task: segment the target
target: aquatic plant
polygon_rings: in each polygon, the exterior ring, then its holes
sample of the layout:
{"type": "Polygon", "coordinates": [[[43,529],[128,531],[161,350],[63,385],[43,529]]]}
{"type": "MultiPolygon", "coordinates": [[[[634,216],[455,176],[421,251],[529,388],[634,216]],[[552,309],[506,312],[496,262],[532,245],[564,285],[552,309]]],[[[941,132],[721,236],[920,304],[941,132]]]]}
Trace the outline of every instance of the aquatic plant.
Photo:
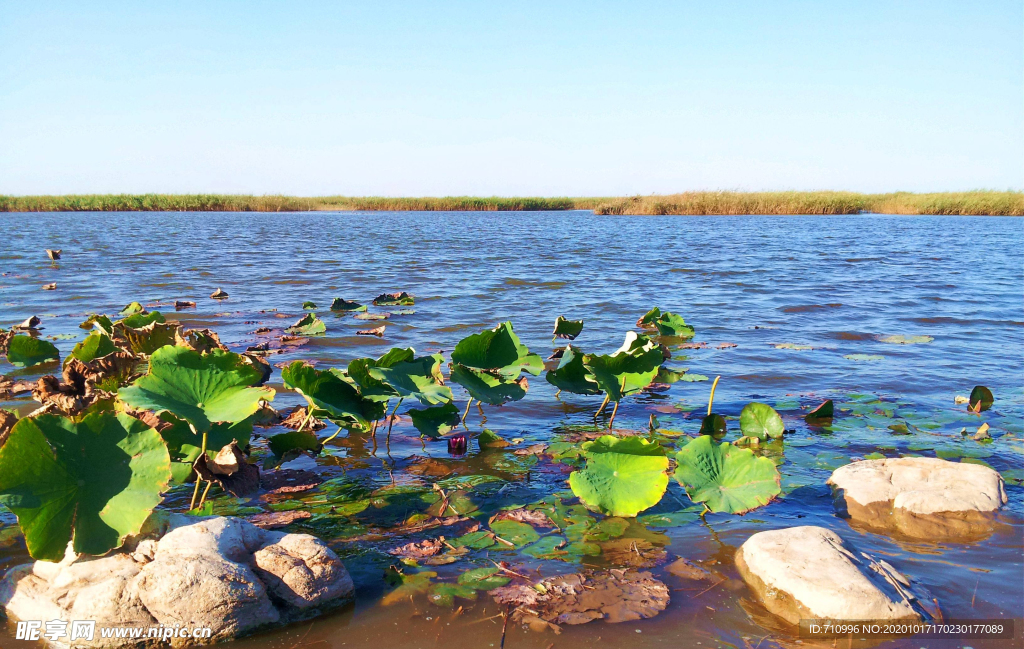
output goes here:
{"type": "Polygon", "coordinates": [[[6,345],[6,354],[8,362],[16,366],[28,367],[59,360],[59,352],[53,344],[46,340],[22,334],[18,334],[10,337],[6,345]]]}
{"type": "Polygon", "coordinates": [[[570,473],[569,483],[572,490],[589,508],[609,516],[634,517],[640,512],[657,504],[665,493],[668,483],[668,460],[665,450],[659,445],[638,437],[617,438],[611,435],[605,435],[593,441],[584,443],[582,449],[586,462],[586,468],[570,473]]]}
{"type": "Polygon", "coordinates": [[[468,336],[457,343],[451,355],[451,380],[466,389],[470,396],[463,419],[464,421],[474,399],[490,405],[500,406],[507,402],[521,400],[527,394],[528,382],[521,375],[524,371],[536,376],[543,370],[543,362],[537,354],[531,353],[514,332],[511,322],[504,322],[492,329],[468,336]]]}
{"type": "Polygon", "coordinates": [[[784,425],[781,417],[777,411],[767,404],[754,402],[745,405],[740,414],[740,428],[742,435],[763,441],[782,437],[784,433],[784,425]]]}
{"type": "Polygon", "coordinates": [[[560,338],[564,339],[573,340],[581,334],[584,324],[583,320],[568,320],[563,316],[559,315],[556,320],[552,336],[556,339],[560,338]]]}
{"type": "Polygon", "coordinates": [[[606,395],[595,416],[599,416],[610,400],[615,404],[608,426],[611,430],[621,400],[626,396],[638,393],[652,384],[665,357],[661,347],[647,336],[629,331],[621,348],[609,355],[600,355],[588,354],[583,357],[583,365],[606,395]]]}
{"type": "Polygon", "coordinates": [[[693,502],[704,504],[710,511],[741,514],[766,504],[781,492],[781,478],[773,462],[765,457],[758,457],[749,449],[739,448],[727,442],[717,444],[710,436],[702,435],[690,441],[676,455],[677,466],[675,476],[693,502]]]}

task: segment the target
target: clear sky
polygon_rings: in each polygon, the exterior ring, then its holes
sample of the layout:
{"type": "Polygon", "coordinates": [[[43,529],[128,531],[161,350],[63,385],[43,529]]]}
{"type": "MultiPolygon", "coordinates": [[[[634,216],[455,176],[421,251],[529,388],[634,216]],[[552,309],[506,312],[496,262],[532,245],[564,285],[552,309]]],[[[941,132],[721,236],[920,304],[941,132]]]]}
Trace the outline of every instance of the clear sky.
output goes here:
{"type": "Polygon", "coordinates": [[[1020,0],[869,2],[793,1],[663,2],[316,2],[59,2],[0,0],[0,193],[198,192],[318,195],[612,195],[666,193],[697,189],[842,189],[854,191],[1000,189],[1024,187],[1024,7],[1020,0]]]}

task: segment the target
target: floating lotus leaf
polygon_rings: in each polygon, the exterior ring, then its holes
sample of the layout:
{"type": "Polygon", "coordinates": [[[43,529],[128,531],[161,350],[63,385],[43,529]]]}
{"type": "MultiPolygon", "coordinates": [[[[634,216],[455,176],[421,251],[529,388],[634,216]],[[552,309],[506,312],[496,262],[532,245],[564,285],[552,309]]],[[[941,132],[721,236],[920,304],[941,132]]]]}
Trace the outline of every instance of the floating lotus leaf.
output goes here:
{"type": "Polygon", "coordinates": [[[240,422],[259,410],[261,400],[271,401],[275,391],[265,387],[251,387],[262,379],[261,371],[246,364],[238,354],[216,350],[203,354],[183,347],[167,346],[156,351],[150,358],[148,373],[136,380],[133,385],[118,390],[119,399],[134,407],[158,412],[169,412],[191,423],[200,433],[209,431],[213,422],[240,422]]]}
{"type": "Polygon", "coordinates": [[[647,337],[631,331],[627,333],[623,346],[611,355],[586,355],[583,361],[586,368],[591,373],[598,384],[609,396],[611,401],[619,401],[624,397],[641,391],[653,382],[664,359],[663,354],[659,346],[647,337]]]}
{"type": "Polygon", "coordinates": [[[500,569],[495,567],[484,567],[469,570],[461,574],[458,578],[458,583],[480,590],[488,591],[498,587],[506,585],[510,580],[508,577],[504,576],[500,569]]]}
{"type": "Polygon", "coordinates": [[[969,407],[972,411],[979,412],[989,409],[994,402],[994,396],[990,389],[984,386],[978,385],[973,388],[969,398],[969,407]]]}
{"type": "Polygon", "coordinates": [[[101,358],[118,351],[110,337],[100,331],[96,331],[89,334],[85,339],[74,346],[69,358],[75,358],[85,363],[101,358]]]}
{"type": "Polygon", "coordinates": [[[87,330],[95,328],[105,333],[109,336],[113,336],[113,323],[110,318],[104,315],[93,314],[80,324],[79,328],[87,330]]]}
{"type": "Polygon", "coordinates": [[[658,372],[654,380],[655,383],[659,383],[672,384],[685,379],[686,373],[686,368],[679,370],[673,370],[663,365],[659,367],[658,372]]]}
{"type": "Polygon", "coordinates": [[[662,314],[660,308],[654,307],[637,320],[636,325],[638,327],[646,329],[655,329],[655,322],[662,314]]]}
{"type": "Polygon", "coordinates": [[[708,436],[700,436],[690,441],[676,456],[677,464],[675,478],[682,485],[693,502],[702,502],[713,512],[741,514],[766,504],[781,492],[780,476],[773,462],[768,457],[758,457],[749,449],[740,448],[728,443],[717,444],[708,436]]]}
{"type": "Polygon", "coordinates": [[[385,320],[390,318],[390,313],[359,313],[352,317],[357,320],[370,321],[376,321],[385,320]]]}
{"type": "Polygon", "coordinates": [[[477,590],[471,586],[460,584],[442,583],[438,583],[431,588],[427,598],[432,603],[439,606],[450,607],[454,605],[454,598],[473,600],[477,599],[477,590]]]}
{"type": "Polygon", "coordinates": [[[547,382],[562,390],[576,394],[589,395],[601,394],[603,391],[600,386],[584,365],[584,355],[571,345],[567,345],[563,353],[558,366],[554,369],[547,372],[546,377],[547,382]]]}
{"type": "Polygon", "coordinates": [[[777,349],[785,349],[806,351],[807,350],[814,350],[813,346],[809,345],[798,344],[790,343],[777,343],[772,345],[777,349]]]}
{"type": "Polygon", "coordinates": [[[412,409],[408,411],[414,426],[421,434],[436,439],[451,431],[460,423],[460,414],[458,408],[451,401],[423,409],[412,409]]]}
{"type": "Polygon", "coordinates": [[[454,539],[449,540],[450,544],[457,548],[465,547],[471,549],[483,549],[493,546],[496,542],[493,537],[492,533],[481,530],[468,533],[454,539]]]}
{"type": "Polygon", "coordinates": [[[370,376],[380,380],[396,391],[401,398],[414,397],[425,405],[433,405],[453,400],[451,390],[443,385],[443,377],[440,370],[440,365],[443,359],[440,354],[416,358],[411,361],[398,362],[389,367],[374,367],[369,369],[370,376]]]}
{"type": "Polygon", "coordinates": [[[684,373],[679,380],[687,382],[697,382],[708,381],[709,377],[705,375],[698,374],[684,373]]]}
{"type": "Polygon", "coordinates": [[[460,385],[469,393],[471,397],[489,405],[499,406],[509,402],[521,400],[527,394],[528,384],[525,379],[509,380],[497,374],[471,368],[456,364],[452,368],[450,377],[451,381],[460,385]]]}
{"type": "Polygon", "coordinates": [[[120,315],[131,316],[129,315],[145,313],[144,307],[138,302],[132,302],[127,305],[120,311],[120,315]]]}
{"type": "Polygon", "coordinates": [[[313,313],[308,313],[294,324],[285,330],[289,334],[306,336],[311,335],[322,334],[326,332],[326,325],[313,313]]]}
{"type": "Polygon", "coordinates": [[[761,440],[782,438],[784,431],[784,426],[781,416],[769,405],[756,402],[745,405],[740,414],[740,428],[743,435],[749,437],[755,437],[761,440]]]}
{"type": "MultiPolygon", "coordinates": [[[[490,529],[495,535],[519,548],[534,542],[540,538],[539,533],[530,525],[522,522],[511,520],[500,520],[490,523],[490,529]]],[[[501,547],[508,548],[503,543],[501,547]]]]}
{"type": "Polygon", "coordinates": [[[361,396],[357,389],[330,371],[320,371],[297,360],[282,370],[282,379],[285,386],[302,394],[313,409],[313,416],[329,419],[340,425],[347,423],[354,422],[363,427],[367,424],[366,412],[369,405],[361,396]]]}
{"type": "Polygon", "coordinates": [[[858,361],[864,361],[869,362],[886,360],[884,356],[859,353],[854,354],[847,354],[842,357],[849,360],[858,361]]]}
{"type": "Polygon", "coordinates": [[[488,429],[484,429],[481,434],[477,437],[477,443],[480,448],[503,448],[509,446],[509,442],[494,432],[488,429]]]}
{"type": "Polygon", "coordinates": [[[317,309],[317,305],[314,302],[310,301],[304,301],[302,307],[304,309],[310,309],[314,310],[317,309]]]}
{"type": "Polygon", "coordinates": [[[923,344],[932,342],[935,338],[925,335],[910,336],[898,335],[891,335],[879,338],[880,342],[892,344],[923,344]]]}
{"type": "Polygon", "coordinates": [[[366,311],[367,307],[354,301],[347,301],[342,298],[334,298],[329,310],[336,311],[343,311],[347,312],[362,311],[366,311]]]}
{"type": "Polygon", "coordinates": [[[382,294],[373,299],[372,304],[380,306],[410,306],[414,304],[414,297],[403,291],[399,293],[392,293],[382,294]]]}
{"type": "MultiPolygon", "coordinates": [[[[193,471],[193,464],[202,452],[202,434],[194,434],[187,422],[165,412],[160,418],[172,425],[159,432],[167,445],[171,461],[172,482],[180,484],[189,482],[193,471]]],[[[243,449],[249,445],[252,433],[252,417],[235,423],[213,423],[207,435],[207,453],[212,459],[220,449],[234,441],[243,449]]]]}
{"type": "Polygon", "coordinates": [[[28,367],[52,361],[59,361],[59,352],[53,344],[46,340],[25,335],[13,335],[8,342],[6,355],[9,362],[15,366],[28,367]]]}
{"type": "Polygon", "coordinates": [[[385,581],[396,588],[382,597],[381,604],[388,605],[400,602],[406,602],[415,595],[426,592],[430,587],[431,578],[437,577],[437,573],[432,571],[423,571],[416,573],[403,573],[392,567],[385,571],[385,581]]]}
{"type": "Polygon", "coordinates": [[[668,482],[668,459],[663,448],[638,437],[617,438],[608,434],[582,446],[587,465],[583,470],[571,472],[569,481],[571,489],[589,509],[611,516],[631,517],[657,504],[665,493],[668,482]]]}
{"type": "Polygon", "coordinates": [[[554,337],[563,339],[574,340],[582,331],[584,323],[582,320],[567,320],[561,315],[557,317],[553,333],[554,337]]]}
{"type": "Polygon", "coordinates": [[[416,351],[412,348],[393,348],[377,359],[365,358],[354,359],[349,364],[347,370],[348,375],[358,387],[362,396],[366,398],[386,401],[392,397],[399,396],[397,391],[390,387],[385,382],[370,375],[369,370],[376,367],[391,367],[400,362],[408,362],[414,360],[416,351]]]}
{"type": "Polygon", "coordinates": [[[170,459],[164,442],[155,430],[128,415],[97,411],[86,415],[79,421],[48,414],[18,421],[0,452],[0,500],[16,514],[31,556],[37,560],[60,561],[70,540],[77,553],[100,555],[120,546],[127,535],[137,533],[158,503],[171,478],[170,459]]]}
{"type": "Polygon", "coordinates": [[[827,400],[805,415],[805,419],[810,421],[817,420],[825,420],[833,418],[834,414],[834,405],[832,400],[827,400]]]}
{"type": "Polygon", "coordinates": [[[689,338],[694,336],[695,331],[693,327],[686,324],[682,316],[674,313],[667,312],[663,312],[653,323],[661,336],[668,336],[689,338]]]}

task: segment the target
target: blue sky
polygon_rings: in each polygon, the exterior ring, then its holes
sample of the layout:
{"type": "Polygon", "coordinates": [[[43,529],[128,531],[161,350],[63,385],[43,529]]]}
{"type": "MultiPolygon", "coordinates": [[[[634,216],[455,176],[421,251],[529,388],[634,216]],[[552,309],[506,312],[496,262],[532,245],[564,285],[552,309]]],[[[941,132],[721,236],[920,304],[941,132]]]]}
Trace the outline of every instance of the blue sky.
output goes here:
{"type": "Polygon", "coordinates": [[[0,0],[0,193],[202,192],[375,195],[626,195],[705,189],[820,189],[929,191],[1024,187],[1024,8],[1019,0],[966,2],[510,2],[79,2],[55,3],[0,0]]]}

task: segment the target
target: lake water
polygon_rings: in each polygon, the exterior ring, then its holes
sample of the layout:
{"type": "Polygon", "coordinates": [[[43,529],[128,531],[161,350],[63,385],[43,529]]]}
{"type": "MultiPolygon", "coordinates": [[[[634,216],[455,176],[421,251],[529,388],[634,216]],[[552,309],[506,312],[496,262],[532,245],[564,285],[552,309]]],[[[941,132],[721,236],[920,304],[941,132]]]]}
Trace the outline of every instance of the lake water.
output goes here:
{"type": "MultiPolygon", "coordinates": [[[[510,319],[525,344],[546,358],[556,315],[586,321],[576,346],[602,354],[616,350],[639,316],[655,305],[683,315],[707,349],[675,349],[672,366],[720,380],[715,411],[734,416],[752,399],[773,404],[794,431],[774,453],[783,477],[783,498],[743,516],[712,514],[674,527],[631,530],[654,545],[720,571],[727,580],[712,588],[652,569],[672,589],[669,609],[649,620],[614,625],[597,622],[540,634],[509,625],[507,648],[591,646],[750,647],[792,646],[794,641],[757,622],[765,619],[731,563],[734,550],[755,531],[809,523],[833,529],[857,548],[884,557],[932,593],[946,618],[1019,618],[1024,610],[1024,360],[1024,226],[1015,218],[892,216],[596,216],[589,212],[547,213],[109,213],[0,214],[0,328],[38,314],[64,356],[84,334],[77,326],[89,312],[115,313],[135,299],[191,327],[212,327],[233,350],[257,343],[256,327],[284,328],[299,318],[304,300],[317,302],[328,333],[291,352],[268,357],[273,364],[304,358],[328,368],[399,345],[447,355],[463,336],[510,319]],[[1005,474],[1009,499],[990,538],[969,544],[908,542],[856,529],[834,515],[825,481],[835,468],[872,452],[981,460],[1005,474]],[[375,324],[325,310],[334,296],[366,303],[380,293],[402,290],[416,295],[415,313],[390,317],[382,340],[354,333],[375,324]],[[992,388],[996,404],[979,419],[953,401],[979,383],[992,388]],[[829,430],[808,428],[801,414],[828,397],[837,403],[835,423],[829,430]],[[985,420],[992,426],[994,442],[983,445],[959,434],[985,420]],[[924,344],[889,344],[879,339],[895,335],[932,337],[924,344]],[[174,313],[173,300],[195,300],[199,307],[174,313]],[[51,265],[46,248],[63,248],[63,259],[51,265]],[[231,296],[226,302],[208,299],[218,286],[231,296]]],[[[345,560],[357,583],[357,604],[332,615],[239,641],[239,649],[309,647],[497,647],[502,629],[498,607],[483,594],[475,601],[456,600],[455,609],[435,606],[422,596],[384,606],[383,570],[395,560],[384,552],[411,539],[365,537],[374,520],[357,517],[309,530],[326,538],[345,560]]],[[[319,459],[302,458],[287,463],[373,488],[396,484],[425,488],[439,477],[493,475],[502,480],[478,486],[484,512],[512,503],[530,503],[565,489],[569,468],[508,453],[471,449],[466,458],[451,458],[444,443],[422,443],[406,418],[395,426],[390,450],[373,453],[365,439],[340,439],[319,459]]],[[[524,401],[469,414],[469,430],[491,429],[526,446],[588,429],[601,399],[556,393],[541,377],[532,378],[524,401]]],[[[669,390],[624,400],[615,428],[645,429],[653,413],[664,428],[695,435],[711,383],[679,382],[669,390]]],[[[547,576],[580,568],[570,562],[538,560],[518,552],[484,551],[437,570],[444,580],[493,556],[547,576]]],[[[1021,646],[1021,629],[1015,641],[894,640],[881,647],[1021,646]]],[[[690,503],[673,480],[667,496],[654,512],[682,510],[690,503]]],[[[2,560],[4,568],[25,561],[24,544],[8,534],[2,560]]],[[[242,504],[220,497],[215,511],[269,505],[264,501],[242,504]]],[[[279,409],[301,401],[282,391],[274,402],[279,409]]],[[[313,491],[302,501],[311,507],[332,497],[313,491]]],[[[31,402],[15,401],[0,405],[31,411],[31,402]]],[[[256,441],[253,455],[266,457],[265,442],[256,441]]],[[[24,646],[8,637],[0,646],[24,646]]],[[[181,504],[180,489],[167,502],[181,504]]],[[[281,389],[277,369],[270,384],[281,389]]],[[[739,425],[731,419],[729,440],[739,425]]]]}

